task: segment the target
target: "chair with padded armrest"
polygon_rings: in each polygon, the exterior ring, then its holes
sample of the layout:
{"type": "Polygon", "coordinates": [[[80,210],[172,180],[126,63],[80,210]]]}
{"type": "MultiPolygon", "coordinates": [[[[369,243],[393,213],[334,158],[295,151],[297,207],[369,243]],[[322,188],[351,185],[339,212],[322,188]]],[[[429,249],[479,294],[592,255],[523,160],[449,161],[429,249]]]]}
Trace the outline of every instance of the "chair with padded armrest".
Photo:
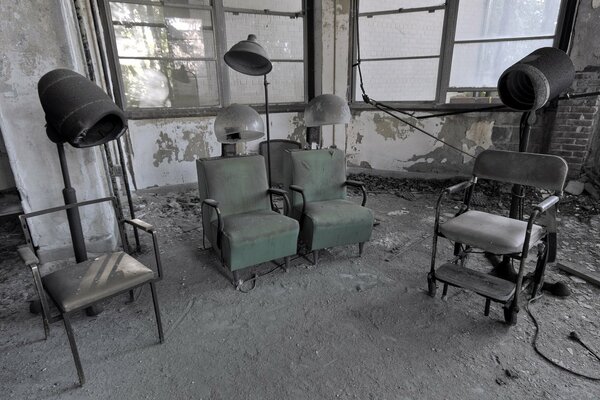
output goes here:
{"type": "Polygon", "coordinates": [[[62,319],[64,324],[77,371],[80,385],[84,384],[85,378],[71,324],[71,314],[94,305],[103,300],[128,292],[133,301],[133,290],[146,284],[150,285],[160,343],[164,343],[164,338],[155,283],[162,278],[162,269],[156,231],[152,226],[138,219],[126,220],[121,217],[114,197],[106,197],[24,214],[19,216],[28,245],[19,248],[18,251],[25,264],[31,268],[35,286],[41,305],[41,312],[45,335],[48,336],[50,323],[62,319]],[[123,251],[110,252],[41,276],[39,269],[39,261],[28,230],[27,220],[39,216],[109,201],[114,209],[118,224],[121,243],[124,243],[124,225],[128,224],[147,233],[152,236],[157,273],[123,251]],[[61,314],[57,316],[51,316],[47,295],[61,314]]]}
{"type": "Polygon", "coordinates": [[[285,190],[268,188],[265,161],[262,155],[234,157],[217,157],[197,160],[197,168],[200,199],[202,203],[202,215],[203,231],[214,249],[220,256],[222,265],[232,272],[232,281],[235,287],[239,289],[243,281],[239,279],[239,270],[262,263],[283,258],[287,269],[290,256],[296,254],[299,229],[298,221],[272,210],[270,196],[275,195],[283,197],[285,205],[284,211],[289,211],[289,200],[285,190]]]}
{"type": "Polygon", "coordinates": [[[542,285],[549,252],[548,239],[550,233],[556,233],[556,205],[560,199],[568,169],[566,162],[560,157],[551,155],[493,150],[485,150],[475,160],[472,179],[445,189],[439,196],[436,209],[431,265],[428,277],[428,290],[431,297],[436,296],[436,280],[443,283],[445,296],[449,285],[464,288],[475,292],[486,298],[484,315],[488,316],[491,301],[503,304],[505,321],[510,325],[516,324],[519,297],[523,284],[526,261],[531,248],[537,244],[537,264],[532,277],[532,297],[537,295],[542,285]],[[527,220],[514,219],[493,213],[470,209],[470,202],[478,179],[488,180],[548,190],[551,194],[533,208],[527,220]],[[517,260],[520,264],[519,270],[514,282],[465,267],[468,255],[477,251],[505,257],[510,261],[517,260]],[[456,215],[444,222],[440,222],[441,206],[445,196],[464,193],[462,206],[456,215]],[[436,269],[436,258],[438,237],[446,238],[454,244],[454,258],[436,269]],[[545,213],[546,226],[539,225],[538,216],[545,213]]]}
{"type": "Polygon", "coordinates": [[[365,206],[367,198],[363,182],[348,180],[346,176],[346,163],[344,151],[336,148],[329,149],[288,151],[286,155],[290,158],[288,164],[292,183],[289,187],[293,192],[292,201],[293,216],[300,221],[301,230],[300,235],[301,239],[313,254],[315,264],[318,264],[318,249],[359,243],[359,255],[362,255],[364,243],[370,240],[374,219],[373,211],[365,206]],[[347,199],[346,192],[347,185],[359,188],[362,192],[363,197],[361,206],[347,199]]]}

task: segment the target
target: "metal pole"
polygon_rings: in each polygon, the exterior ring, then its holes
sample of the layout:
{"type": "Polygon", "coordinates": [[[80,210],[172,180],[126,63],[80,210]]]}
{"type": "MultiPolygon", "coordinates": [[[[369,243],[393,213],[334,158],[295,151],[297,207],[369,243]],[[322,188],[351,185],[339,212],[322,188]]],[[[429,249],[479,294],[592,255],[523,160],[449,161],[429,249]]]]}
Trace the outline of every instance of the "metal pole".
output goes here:
{"type": "MultiPolygon", "coordinates": [[[[128,203],[130,215],[131,219],[135,219],[135,214],[133,202],[130,188],[129,184],[128,175],[126,169],[127,168],[123,151],[121,143],[120,138],[116,139],[116,140],[122,173],[124,186],[125,186],[128,203]]],[[[140,253],[141,248],[138,230],[136,227],[133,228],[136,245],[136,251],[140,253]]]]}
{"type": "Polygon", "coordinates": [[[270,140],[270,131],[269,112],[268,89],[267,74],[265,74],[264,77],[265,104],[266,123],[267,145],[267,152],[268,156],[267,161],[267,169],[268,181],[269,189],[271,186],[271,163],[270,140]]]}
{"type": "MultiPolygon", "coordinates": [[[[80,216],[78,207],[74,207],[66,210],[76,262],[79,263],[87,260],[87,252],[82,229],[80,216]]],[[[65,204],[66,205],[77,203],[76,192],[74,188],[71,185],[64,149],[64,145],[58,142],[57,147],[63,179],[65,186],[63,190],[63,196],[65,204]]]]}

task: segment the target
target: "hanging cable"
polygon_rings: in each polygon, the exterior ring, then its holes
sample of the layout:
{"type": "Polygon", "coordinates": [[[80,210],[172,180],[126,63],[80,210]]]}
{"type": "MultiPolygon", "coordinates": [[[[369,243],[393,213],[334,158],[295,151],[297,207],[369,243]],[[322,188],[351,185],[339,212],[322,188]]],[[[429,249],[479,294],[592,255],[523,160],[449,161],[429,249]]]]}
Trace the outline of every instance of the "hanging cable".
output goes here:
{"type": "Polygon", "coordinates": [[[454,150],[475,159],[473,155],[455,146],[450,144],[434,135],[392,113],[392,111],[400,113],[414,118],[414,113],[411,114],[375,100],[368,96],[365,89],[361,67],[359,20],[359,7],[358,0],[354,1],[355,15],[354,21],[355,33],[355,37],[357,45],[357,59],[353,66],[357,68],[359,79],[359,84],[362,94],[362,98],[364,102],[393,117],[403,123],[445,145],[454,150]]]}

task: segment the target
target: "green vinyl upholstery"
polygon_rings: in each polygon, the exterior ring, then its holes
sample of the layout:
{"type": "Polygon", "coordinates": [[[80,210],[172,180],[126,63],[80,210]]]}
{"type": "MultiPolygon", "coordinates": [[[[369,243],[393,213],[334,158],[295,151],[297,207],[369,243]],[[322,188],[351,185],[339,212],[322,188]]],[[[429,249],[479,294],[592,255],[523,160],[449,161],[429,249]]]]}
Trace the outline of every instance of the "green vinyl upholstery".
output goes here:
{"type": "Polygon", "coordinates": [[[222,219],[221,249],[218,245],[218,221],[215,209],[203,205],[203,229],[214,249],[222,255],[224,264],[233,271],[272,260],[296,254],[299,225],[296,220],[272,211],[269,198],[265,161],[261,155],[251,156],[215,158],[197,160],[197,168],[200,200],[210,199],[217,200],[222,219]]]}
{"type": "Polygon", "coordinates": [[[371,210],[346,199],[346,164],[344,152],[338,149],[320,149],[322,150],[289,151],[289,166],[293,184],[303,189],[306,203],[302,214],[303,204],[302,196],[298,193],[293,192],[292,205],[294,217],[301,221],[301,231],[300,235],[311,251],[342,245],[367,242],[371,236],[374,216],[371,210]]]}

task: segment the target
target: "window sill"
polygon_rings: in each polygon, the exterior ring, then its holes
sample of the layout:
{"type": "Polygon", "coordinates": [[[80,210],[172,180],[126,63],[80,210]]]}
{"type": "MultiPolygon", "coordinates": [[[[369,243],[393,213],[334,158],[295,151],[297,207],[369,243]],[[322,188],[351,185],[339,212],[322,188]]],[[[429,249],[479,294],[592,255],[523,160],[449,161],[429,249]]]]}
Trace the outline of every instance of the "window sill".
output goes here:
{"type": "MultiPolygon", "coordinates": [[[[402,111],[463,111],[475,111],[496,106],[503,106],[499,98],[461,98],[459,99],[452,99],[450,103],[418,102],[380,102],[386,105],[396,108],[402,111]]],[[[375,111],[376,108],[368,104],[361,102],[352,102],[350,106],[352,110],[357,112],[371,110],[375,111]]],[[[510,108],[497,108],[488,112],[511,112],[510,108]]]]}
{"type": "MultiPolygon", "coordinates": [[[[166,108],[154,108],[134,109],[126,110],[125,113],[128,119],[134,120],[151,119],[189,118],[200,117],[215,117],[224,107],[208,107],[206,108],[172,109],[166,108]]],[[[303,112],[307,103],[290,103],[288,104],[269,104],[269,113],[272,114],[276,113],[303,112]]],[[[260,114],[265,114],[265,106],[264,105],[249,105],[260,114]]]]}

